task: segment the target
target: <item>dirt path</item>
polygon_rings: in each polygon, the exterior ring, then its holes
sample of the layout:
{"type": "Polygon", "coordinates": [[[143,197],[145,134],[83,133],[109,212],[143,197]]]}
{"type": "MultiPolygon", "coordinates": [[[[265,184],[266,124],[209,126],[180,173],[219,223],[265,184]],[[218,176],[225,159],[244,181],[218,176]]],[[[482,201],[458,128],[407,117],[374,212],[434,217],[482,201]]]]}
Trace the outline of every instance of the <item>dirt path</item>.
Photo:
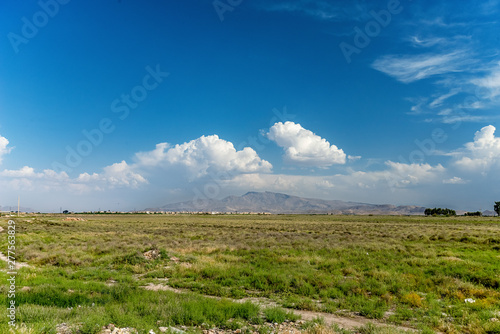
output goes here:
{"type": "MultiPolygon", "coordinates": [[[[415,332],[417,331],[415,329],[403,326],[397,326],[388,324],[371,319],[369,319],[359,316],[354,316],[350,317],[337,315],[329,313],[313,311],[290,309],[284,308],[294,312],[295,314],[300,315],[303,320],[312,320],[319,317],[324,319],[326,325],[333,325],[335,324],[344,329],[353,329],[357,327],[361,327],[369,323],[379,326],[390,327],[400,330],[415,332]]],[[[242,303],[248,301],[263,307],[281,306],[275,302],[266,298],[261,298],[254,297],[250,298],[245,298],[237,300],[232,298],[233,301],[242,303]]]]}
{"type": "Polygon", "coordinates": [[[323,318],[326,324],[331,325],[336,324],[340,327],[344,329],[353,329],[357,327],[361,327],[369,323],[371,323],[378,326],[389,327],[399,330],[402,330],[410,332],[417,332],[417,330],[415,329],[403,326],[399,326],[383,323],[375,320],[357,316],[352,317],[344,317],[328,313],[321,312],[317,312],[301,310],[293,310],[293,312],[301,316],[303,320],[312,320],[319,317],[323,318]]]}
{"type": "MultiPolygon", "coordinates": [[[[344,329],[349,330],[364,326],[371,323],[377,326],[387,327],[410,332],[417,332],[417,330],[413,328],[388,324],[373,319],[369,319],[359,316],[354,316],[350,317],[337,315],[329,313],[303,310],[290,309],[284,308],[301,316],[302,320],[312,320],[319,317],[324,319],[326,325],[333,325],[335,324],[344,329]]],[[[161,279],[162,282],[157,284],[151,283],[141,287],[147,290],[158,291],[169,291],[177,293],[186,293],[191,291],[184,289],[173,288],[165,283],[163,283],[169,279],[161,279]]],[[[277,303],[269,299],[260,297],[248,297],[250,298],[235,299],[225,298],[237,303],[243,303],[249,301],[262,307],[268,307],[279,306],[277,303]]],[[[205,297],[220,299],[222,298],[219,297],[207,295],[202,295],[205,297]]]]}

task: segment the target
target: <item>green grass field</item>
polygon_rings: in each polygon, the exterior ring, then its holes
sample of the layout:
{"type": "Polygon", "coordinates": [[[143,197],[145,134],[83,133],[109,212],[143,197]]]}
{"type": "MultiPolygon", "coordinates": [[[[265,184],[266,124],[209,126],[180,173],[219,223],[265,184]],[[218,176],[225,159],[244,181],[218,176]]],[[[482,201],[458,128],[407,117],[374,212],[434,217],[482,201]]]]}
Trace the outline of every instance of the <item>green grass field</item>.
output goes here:
{"type": "MultiPolygon", "coordinates": [[[[18,270],[16,286],[17,322],[26,324],[27,329],[18,332],[53,333],[59,323],[78,324],[81,333],[98,333],[102,326],[112,323],[120,327],[135,327],[143,334],[152,329],[157,333],[160,326],[196,326],[232,328],[261,323],[270,317],[282,321],[293,318],[293,314],[277,309],[264,309],[249,302],[235,303],[232,299],[267,297],[285,308],[319,311],[346,316],[361,316],[381,322],[412,327],[424,333],[500,333],[500,302],[500,218],[467,218],[292,215],[253,216],[247,215],[220,216],[216,215],[82,215],[86,221],[64,221],[61,215],[17,218],[16,241],[17,259],[32,266],[18,270]],[[189,292],[151,291],[141,288],[149,283],[162,284],[189,292]],[[158,251],[158,259],[146,259],[143,254],[151,250],[158,251]],[[206,298],[207,295],[225,298],[206,298]]],[[[1,316],[0,333],[8,333],[7,316],[1,316]]],[[[8,235],[3,231],[0,249],[6,255],[8,235]]],[[[2,305],[7,305],[7,284],[1,284],[2,305]]],[[[1,280],[7,283],[6,266],[2,263],[1,280]]],[[[1,219],[0,224],[6,229],[7,219],[1,219]]]]}

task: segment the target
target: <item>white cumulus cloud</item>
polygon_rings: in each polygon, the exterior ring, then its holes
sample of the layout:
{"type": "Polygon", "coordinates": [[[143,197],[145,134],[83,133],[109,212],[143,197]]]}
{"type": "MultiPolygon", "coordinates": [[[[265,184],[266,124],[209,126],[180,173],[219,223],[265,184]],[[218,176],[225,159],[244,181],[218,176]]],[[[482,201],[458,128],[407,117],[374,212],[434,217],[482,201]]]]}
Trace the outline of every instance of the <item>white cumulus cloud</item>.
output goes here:
{"type": "Polygon", "coordinates": [[[307,167],[327,167],[336,164],[346,164],[346,155],[343,150],[334,145],[329,143],[326,139],[322,138],[311,131],[304,128],[299,124],[288,121],[284,123],[280,122],[274,124],[267,133],[267,137],[285,150],[285,160],[289,163],[307,167]]]}
{"type": "Polygon", "coordinates": [[[21,168],[16,170],[4,170],[0,172],[0,184],[5,187],[9,187],[12,189],[23,189],[33,191],[38,190],[49,191],[67,183],[70,179],[68,175],[64,172],[58,173],[49,169],[44,170],[41,172],[36,172],[34,168],[27,166],[21,168]]]}
{"type": "Polygon", "coordinates": [[[471,171],[480,171],[485,172],[493,166],[500,166],[500,138],[495,136],[496,127],[488,125],[475,133],[474,141],[465,144],[465,148],[454,153],[457,158],[455,164],[460,168],[471,171]]]}
{"type": "Polygon", "coordinates": [[[0,180],[3,184],[8,185],[15,189],[49,191],[65,189],[70,191],[75,190],[79,192],[110,189],[117,187],[123,187],[136,188],[142,184],[147,184],[148,182],[143,176],[136,172],[124,161],[103,168],[102,173],[92,173],[94,174],[83,173],[75,178],[70,178],[66,172],[59,172],[49,169],[38,172],[33,167],[25,166],[16,170],[4,170],[0,172],[0,180]]]}
{"type": "MultiPolygon", "coordinates": [[[[137,189],[150,183],[147,178],[151,178],[157,187],[162,187],[156,182],[169,184],[177,182],[185,182],[185,176],[184,171],[188,171],[187,177],[192,181],[211,172],[217,173],[222,172],[238,175],[243,173],[270,173],[272,166],[268,161],[261,159],[255,151],[248,146],[238,152],[232,143],[221,139],[216,135],[211,136],[203,136],[185,143],[172,146],[166,143],[157,144],[153,151],[135,153],[135,163],[129,164],[125,160],[102,168],[99,172],[84,172],[75,177],[71,177],[65,172],[58,173],[53,170],[48,169],[38,172],[33,167],[25,166],[19,169],[0,171],[0,187],[8,187],[12,189],[37,190],[45,192],[56,191],[81,194],[93,191],[105,192],[114,189],[137,189]]],[[[7,147],[8,141],[0,141],[5,144],[1,147],[7,147]]]]}
{"type": "Polygon", "coordinates": [[[95,173],[91,174],[85,173],[80,174],[76,180],[79,184],[96,184],[98,189],[103,185],[110,187],[123,186],[132,188],[136,188],[142,184],[147,184],[148,182],[142,175],[134,171],[133,168],[124,161],[123,161],[103,168],[103,172],[99,174],[95,173]]]}
{"type": "Polygon", "coordinates": [[[0,164],[2,163],[2,159],[4,155],[9,153],[10,152],[12,148],[7,147],[9,143],[8,139],[0,135],[0,164]]]}
{"type": "Polygon", "coordinates": [[[58,173],[52,170],[47,169],[42,172],[36,172],[34,168],[27,166],[25,166],[17,170],[4,170],[0,172],[0,177],[13,178],[40,179],[56,180],[63,181],[70,179],[66,172],[62,172],[58,173]]]}
{"type": "Polygon", "coordinates": [[[267,173],[271,171],[272,167],[271,163],[260,158],[254,149],[246,147],[239,151],[237,151],[231,142],[221,139],[216,135],[202,136],[198,138],[182,144],[178,144],[172,147],[166,143],[157,144],[154,150],[147,152],[141,152],[136,154],[136,158],[138,166],[145,166],[149,167],[160,166],[166,167],[176,165],[182,166],[189,170],[192,176],[196,178],[205,175],[211,171],[217,172],[246,173],[253,173],[258,172],[267,173]]]}
{"type": "Polygon", "coordinates": [[[463,184],[468,183],[460,177],[455,176],[455,177],[448,179],[443,180],[443,183],[446,184],[463,184]]]}

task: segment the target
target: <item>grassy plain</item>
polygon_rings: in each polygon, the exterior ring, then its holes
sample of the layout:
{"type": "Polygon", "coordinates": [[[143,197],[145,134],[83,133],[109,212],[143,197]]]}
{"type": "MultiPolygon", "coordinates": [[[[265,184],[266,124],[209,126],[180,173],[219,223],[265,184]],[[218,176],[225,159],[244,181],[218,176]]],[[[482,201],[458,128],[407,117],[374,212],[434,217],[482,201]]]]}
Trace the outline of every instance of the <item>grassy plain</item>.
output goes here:
{"type": "MultiPolygon", "coordinates": [[[[146,334],[151,328],[157,333],[160,326],[177,325],[233,328],[260,323],[267,319],[282,321],[293,317],[290,313],[272,309],[263,310],[250,302],[234,303],[231,299],[267,297],[283,307],[332,313],[348,316],[357,315],[383,322],[413,327],[425,333],[500,333],[500,306],[500,220],[496,218],[456,217],[451,218],[427,217],[289,215],[256,216],[250,215],[91,215],[81,216],[87,221],[63,221],[61,215],[17,218],[16,243],[18,261],[26,262],[32,266],[20,269],[17,278],[17,321],[32,329],[32,333],[54,333],[55,326],[60,323],[79,324],[82,333],[96,333],[104,325],[113,323],[121,327],[133,327],[146,334]],[[149,291],[140,287],[149,283],[164,284],[191,292],[181,294],[170,291],[149,291]],[[151,250],[159,251],[160,258],[147,260],[142,254],[151,250]],[[205,298],[203,294],[226,298],[205,298]]],[[[2,304],[7,305],[7,285],[2,283],[0,294],[2,304]]],[[[7,317],[1,316],[0,333],[7,333],[7,317]]],[[[7,240],[4,230],[0,245],[0,250],[6,254],[7,240]]],[[[6,282],[6,273],[4,269],[0,274],[0,280],[6,282]]],[[[5,229],[8,220],[2,219],[0,223],[5,229]]]]}

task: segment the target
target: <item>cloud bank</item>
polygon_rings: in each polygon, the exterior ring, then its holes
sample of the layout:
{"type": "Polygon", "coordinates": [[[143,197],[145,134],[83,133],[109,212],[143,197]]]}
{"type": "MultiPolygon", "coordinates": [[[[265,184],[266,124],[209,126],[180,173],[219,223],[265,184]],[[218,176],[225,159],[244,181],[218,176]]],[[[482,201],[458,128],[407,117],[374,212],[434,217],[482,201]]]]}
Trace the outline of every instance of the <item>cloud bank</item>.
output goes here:
{"type": "MultiPolygon", "coordinates": [[[[479,186],[482,193],[492,189],[484,186],[499,176],[500,166],[500,138],[495,135],[496,128],[489,124],[476,132],[472,141],[465,143],[462,147],[442,155],[450,160],[448,164],[410,163],[387,161],[373,168],[353,169],[349,167],[342,173],[333,173],[323,169],[321,173],[309,172],[305,175],[291,175],[281,171],[273,172],[271,162],[261,158],[253,148],[246,147],[238,151],[231,142],[221,139],[216,135],[204,136],[179,144],[158,143],[153,150],[135,153],[131,164],[124,160],[104,167],[98,172],[85,172],[73,177],[64,172],[59,172],[49,169],[39,172],[28,166],[0,171],[1,192],[29,193],[39,201],[71,203],[74,209],[87,210],[95,198],[94,208],[128,201],[135,207],[139,194],[144,194],[144,201],[150,201],[154,196],[158,197],[159,204],[192,199],[195,188],[201,193],[208,188],[216,188],[211,197],[243,193],[247,191],[278,191],[300,196],[382,203],[415,204],[436,203],[449,196],[450,187],[471,194],[479,186]],[[77,205],[82,197],[81,208],[77,205]]],[[[284,150],[284,160],[297,166],[306,167],[324,168],[337,164],[346,164],[346,154],[336,146],[294,122],[274,123],[265,135],[284,150]]],[[[363,163],[363,158],[351,157],[350,163],[363,163]]],[[[4,139],[2,144],[3,152],[7,152],[8,139],[4,139]]],[[[145,202],[143,208],[151,205],[145,202]]]]}

